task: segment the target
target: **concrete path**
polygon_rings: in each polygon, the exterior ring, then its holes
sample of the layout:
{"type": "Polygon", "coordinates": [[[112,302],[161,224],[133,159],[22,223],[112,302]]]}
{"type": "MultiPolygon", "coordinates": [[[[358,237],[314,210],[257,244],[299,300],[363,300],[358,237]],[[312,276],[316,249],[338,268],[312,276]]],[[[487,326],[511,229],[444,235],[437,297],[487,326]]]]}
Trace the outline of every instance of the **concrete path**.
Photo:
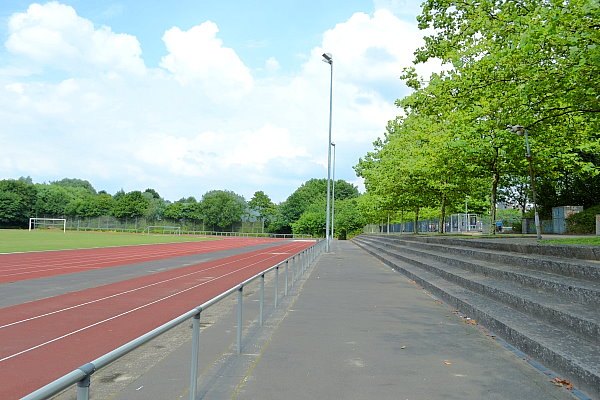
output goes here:
{"type": "Polygon", "coordinates": [[[334,241],[330,253],[321,256],[299,296],[264,344],[252,364],[238,377],[239,383],[231,398],[242,399],[459,399],[576,399],[570,392],[549,382],[555,377],[550,372],[546,374],[535,368],[477,324],[455,313],[444,304],[425,293],[421,288],[372,257],[349,241],[334,241]]]}

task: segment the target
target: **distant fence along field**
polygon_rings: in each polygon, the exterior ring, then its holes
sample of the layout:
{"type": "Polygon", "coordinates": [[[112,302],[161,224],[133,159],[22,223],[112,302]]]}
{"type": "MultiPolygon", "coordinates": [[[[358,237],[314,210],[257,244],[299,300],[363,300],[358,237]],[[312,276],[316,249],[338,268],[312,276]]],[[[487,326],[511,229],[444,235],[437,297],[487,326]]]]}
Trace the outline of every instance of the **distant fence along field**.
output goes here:
{"type": "Polygon", "coordinates": [[[193,220],[158,220],[141,217],[133,218],[116,218],[112,216],[102,216],[91,218],[67,218],[66,229],[71,230],[90,231],[94,230],[99,231],[136,232],[142,233],[148,231],[148,226],[156,233],[170,233],[180,231],[181,233],[198,232],[211,232],[220,231],[257,234],[263,232],[263,226],[261,221],[247,221],[235,223],[225,229],[216,229],[216,227],[193,220]],[[161,227],[167,227],[170,229],[164,229],[161,227]]]}

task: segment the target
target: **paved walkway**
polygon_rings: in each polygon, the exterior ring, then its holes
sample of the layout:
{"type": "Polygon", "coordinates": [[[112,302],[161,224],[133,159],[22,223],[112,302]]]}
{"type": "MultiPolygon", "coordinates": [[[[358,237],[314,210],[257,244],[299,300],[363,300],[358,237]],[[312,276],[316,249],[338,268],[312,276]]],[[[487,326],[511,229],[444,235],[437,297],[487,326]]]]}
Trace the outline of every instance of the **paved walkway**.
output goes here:
{"type": "Polygon", "coordinates": [[[571,393],[550,383],[551,378],[534,368],[476,325],[467,323],[444,304],[427,295],[423,290],[348,241],[334,241],[330,253],[321,256],[299,296],[262,348],[253,364],[247,368],[233,397],[237,399],[509,399],[574,399],[571,393]]]}

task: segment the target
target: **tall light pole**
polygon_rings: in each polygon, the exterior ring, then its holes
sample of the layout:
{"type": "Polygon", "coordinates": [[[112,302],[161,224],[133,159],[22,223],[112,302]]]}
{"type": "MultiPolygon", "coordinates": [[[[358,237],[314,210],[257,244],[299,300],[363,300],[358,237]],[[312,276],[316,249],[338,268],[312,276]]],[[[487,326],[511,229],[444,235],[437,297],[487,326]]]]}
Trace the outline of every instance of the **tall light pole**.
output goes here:
{"type": "Polygon", "coordinates": [[[333,61],[331,53],[324,53],[322,56],[324,61],[330,65],[330,96],[329,131],[328,146],[327,175],[327,194],[326,217],[326,252],[330,252],[330,204],[331,182],[331,141],[332,119],[332,90],[333,68],[333,61]]]}
{"type": "Polygon", "coordinates": [[[332,171],[333,169],[332,176],[332,192],[331,215],[331,238],[333,239],[334,238],[335,212],[334,214],[335,204],[335,175],[336,153],[336,148],[335,143],[330,143],[333,148],[333,164],[332,171]]]}
{"type": "Polygon", "coordinates": [[[537,240],[542,240],[541,231],[541,226],[537,207],[537,203],[535,187],[534,178],[534,173],[530,148],[527,130],[523,126],[519,125],[507,125],[511,132],[525,137],[526,149],[526,155],[529,165],[530,178],[532,194],[534,206],[535,223],[537,240]]]}

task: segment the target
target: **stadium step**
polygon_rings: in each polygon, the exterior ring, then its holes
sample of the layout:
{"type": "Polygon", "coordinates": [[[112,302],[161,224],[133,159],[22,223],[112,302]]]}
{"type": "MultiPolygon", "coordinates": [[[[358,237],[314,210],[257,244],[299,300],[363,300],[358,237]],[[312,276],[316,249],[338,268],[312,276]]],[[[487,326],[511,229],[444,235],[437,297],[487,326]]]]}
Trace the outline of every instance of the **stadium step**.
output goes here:
{"type": "Polygon", "coordinates": [[[361,235],[353,239],[356,244],[442,299],[459,311],[480,323],[536,361],[560,374],[593,398],[600,398],[600,269],[599,254],[582,246],[556,246],[509,243],[502,239],[494,240],[459,239],[452,237],[422,237],[410,235],[361,235]]]}

